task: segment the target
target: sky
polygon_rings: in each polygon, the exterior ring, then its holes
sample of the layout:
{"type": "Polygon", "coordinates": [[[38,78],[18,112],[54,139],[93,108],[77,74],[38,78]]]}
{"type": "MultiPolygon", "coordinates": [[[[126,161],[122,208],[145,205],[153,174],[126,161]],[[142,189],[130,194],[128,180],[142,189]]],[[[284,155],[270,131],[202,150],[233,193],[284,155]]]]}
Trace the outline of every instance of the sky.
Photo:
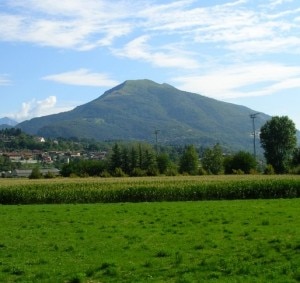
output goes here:
{"type": "Polygon", "coordinates": [[[168,83],[179,89],[192,92],[223,101],[246,106],[256,112],[260,112],[273,116],[288,116],[300,130],[300,0],[182,0],[176,1],[160,0],[42,0],[1,0],[0,5],[0,117],[9,117],[19,122],[37,117],[70,110],[95,99],[111,88],[127,80],[149,79],[159,83],[168,83]]]}

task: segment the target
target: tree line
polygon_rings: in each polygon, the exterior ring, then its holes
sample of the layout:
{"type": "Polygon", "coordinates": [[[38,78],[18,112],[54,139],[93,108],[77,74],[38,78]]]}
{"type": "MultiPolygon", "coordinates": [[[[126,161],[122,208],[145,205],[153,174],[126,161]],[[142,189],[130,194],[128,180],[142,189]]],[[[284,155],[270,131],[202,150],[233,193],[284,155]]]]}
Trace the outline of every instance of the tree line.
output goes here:
{"type": "Polygon", "coordinates": [[[113,146],[107,160],[101,161],[75,160],[68,164],[64,165],[61,172],[63,176],[77,175],[78,176],[138,176],[175,175],[180,174],[193,175],[216,174],[244,174],[259,173],[272,174],[295,173],[300,174],[300,147],[297,147],[297,131],[294,123],[286,116],[281,117],[275,116],[264,124],[261,129],[260,138],[261,145],[264,151],[265,165],[259,162],[253,154],[243,151],[225,155],[221,146],[217,144],[210,148],[200,149],[196,149],[194,145],[189,145],[178,151],[176,158],[168,152],[157,152],[158,149],[149,144],[124,145],[116,143],[113,146]]]}
{"type": "MultiPolygon", "coordinates": [[[[265,159],[263,164],[251,153],[245,151],[241,151],[229,154],[225,154],[220,144],[207,148],[197,148],[193,145],[189,145],[182,147],[162,147],[158,148],[146,143],[114,143],[111,147],[105,146],[109,151],[108,157],[104,160],[84,160],[79,158],[72,160],[67,164],[60,165],[61,175],[66,177],[73,176],[101,176],[105,177],[112,176],[120,177],[125,176],[149,176],[166,175],[170,176],[179,174],[188,175],[221,174],[242,174],[261,173],[272,174],[295,173],[300,174],[300,146],[297,147],[297,131],[294,123],[286,116],[281,117],[275,116],[264,124],[260,130],[260,142],[263,149],[265,159]]],[[[0,156],[0,167],[1,171],[13,170],[15,164],[11,163],[8,158],[4,156],[0,156]]],[[[8,132],[2,131],[5,136],[14,135],[24,141],[29,138],[19,130],[12,129],[8,132]]],[[[95,150],[96,144],[92,144],[95,150]]]]}

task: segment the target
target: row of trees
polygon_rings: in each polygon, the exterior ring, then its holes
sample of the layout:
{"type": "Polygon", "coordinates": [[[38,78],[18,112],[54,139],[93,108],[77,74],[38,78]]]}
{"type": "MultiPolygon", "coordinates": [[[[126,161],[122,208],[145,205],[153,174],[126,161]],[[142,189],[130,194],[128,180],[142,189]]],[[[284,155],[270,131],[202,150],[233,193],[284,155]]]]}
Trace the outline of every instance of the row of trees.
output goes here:
{"type": "Polygon", "coordinates": [[[242,151],[232,155],[224,156],[221,146],[218,144],[211,148],[207,148],[200,153],[193,145],[186,146],[183,150],[181,154],[175,157],[167,152],[163,152],[157,153],[155,149],[148,144],[124,145],[116,144],[112,148],[110,155],[106,160],[99,161],[93,160],[74,160],[69,163],[64,165],[60,173],[64,176],[119,176],[138,176],[175,175],[179,174],[190,175],[219,174],[225,173],[228,174],[236,173],[237,174],[244,173],[248,174],[256,171],[257,165],[254,157],[250,153],[242,151]]]}
{"type": "Polygon", "coordinates": [[[225,156],[219,143],[212,147],[201,150],[196,148],[192,145],[186,146],[183,150],[179,150],[175,156],[166,151],[158,153],[151,145],[147,144],[124,145],[116,144],[113,146],[108,159],[104,161],[86,161],[81,160],[73,161],[62,168],[62,176],[69,176],[73,174],[81,176],[87,175],[92,176],[98,175],[103,176],[152,176],[162,174],[168,175],[185,174],[193,175],[204,174],[248,174],[260,171],[270,174],[275,173],[279,174],[291,172],[300,173],[300,147],[297,148],[297,140],[295,124],[287,116],[279,117],[275,116],[270,120],[266,122],[261,129],[260,137],[261,145],[264,150],[265,160],[267,165],[263,169],[258,163],[255,157],[249,152],[241,151],[225,156]]]}

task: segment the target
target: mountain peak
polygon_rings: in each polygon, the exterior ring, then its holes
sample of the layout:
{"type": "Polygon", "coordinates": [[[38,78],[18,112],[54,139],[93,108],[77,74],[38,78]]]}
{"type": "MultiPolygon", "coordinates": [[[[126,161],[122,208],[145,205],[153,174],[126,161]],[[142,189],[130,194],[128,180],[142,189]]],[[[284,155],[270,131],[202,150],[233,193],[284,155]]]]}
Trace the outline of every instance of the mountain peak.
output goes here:
{"type": "Polygon", "coordinates": [[[133,93],[139,91],[146,90],[144,89],[158,88],[173,87],[166,83],[160,84],[148,79],[140,79],[138,80],[127,80],[113,88],[105,92],[101,97],[105,97],[115,95],[123,95],[133,93]]]}
{"type": "MultiPolygon", "coordinates": [[[[128,80],[107,91],[95,100],[80,106],[68,112],[33,119],[17,125],[27,133],[50,137],[70,137],[87,138],[99,140],[136,140],[153,142],[153,133],[155,129],[160,129],[159,142],[167,144],[195,144],[203,146],[208,146],[219,143],[228,147],[238,149],[252,148],[252,140],[250,136],[252,125],[248,115],[255,111],[245,107],[216,100],[198,94],[182,91],[165,83],[160,84],[144,78],[144,80],[128,80]]],[[[266,115],[259,115],[257,121],[257,129],[270,117],[266,115]]]]}

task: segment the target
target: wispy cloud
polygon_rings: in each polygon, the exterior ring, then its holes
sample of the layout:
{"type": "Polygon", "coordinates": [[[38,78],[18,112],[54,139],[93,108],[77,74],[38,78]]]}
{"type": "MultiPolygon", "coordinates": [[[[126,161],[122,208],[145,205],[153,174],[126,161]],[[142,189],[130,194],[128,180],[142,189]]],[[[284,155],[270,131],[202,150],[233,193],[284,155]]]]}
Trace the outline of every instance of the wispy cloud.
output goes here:
{"type": "Polygon", "coordinates": [[[0,21],[8,24],[0,26],[0,40],[15,41],[32,42],[36,44],[61,48],[68,48],[82,50],[88,50],[100,46],[111,44],[115,38],[128,34],[131,30],[131,25],[124,20],[128,15],[123,12],[127,10],[124,1],[113,2],[109,1],[93,0],[82,1],[76,0],[67,0],[63,1],[55,0],[51,1],[27,0],[23,1],[17,0],[6,0],[7,4],[10,8],[9,12],[5,11],[0,14],[0,21]]]}
{"type": "Polygon", "coordinates": [[[70,110],[75,107],[67,106],[58,106],[57,104],[57,100],[56,96],[50,96],[43,100],[32,99],[31,101],[25,102],[22,103],[21,108],[17,113],[12,113],[5,115],[17,121],[22,121],[30,119],[34,117],[39,117],[47,115],[53,114],[70,110]]]}
{"type": "Polygon", "coordinates": [[[102,87],[110,87],[115,86],[118,82],[114,80],[109,78],[108,75],[101,73],[93,73],[89,71],[91,70],[85,69],[80,69],[78,70],[72,71],[58,74],[50,75],[46,76],[41,79],[45,80],[52,81],[59,83],[73,85],[83,86],[102,87]]]}
{"type": "Polygon", "coordinates": [[[4,74],[0,74],[0,86],[6,86],[11,84],[11,82],[9,78],[8,79],[8,75],[4,74]]]}
{"type": "Polygon", "coordinates": [[[286,3],[290,3],[294,1],[295,0],[270,0],[268,4],[270,7],[274,7],[273,8],[286,3]]]}
{"type": "Polygon", "coordinates": [[[192,56],[176,47],[176,45],[160,46],[156,46],[155,51],[148,42],[151,38],[148,36],[142,36],[133,40],[127,44],[121,49],[114,49],[113,52],[115,55],[132,59],[145,61],[155,66],[159,67],[170,68],[174,68],[179,67],[183,69],[194,69],[200,66],[197,61],[191,58],[192,56]]]}
{"type": "MultiPolygon", "coordinates": [[[[259,10],[251,5],[246,0],[226,1],[222,4],[204,6],[201,0],[183,0],[161,4],[161,1],[154,1],[145,0],[137,2],[122,0],[111,1],[105,0],[67,0],[63,1],[57,0],[5,0],[10,9],[0,13],[0,20],[7,24],[0,26],[0,40],[32,42],[41,45],[82,50],[89,50],[101,46],[113,46],[116,39],[121,38],[128,42],[124,47],[124,54],[130,47],[136,48],[137,39],[144,39],[150,35],[158,39],[167,38],[168,43],[173,44],[180,41],[187,49],[192,44],[203,44],[207,43],[222,44],[222,49],[240,52],[243,47],[244,52],[252,50],[246,46],[262,45],[267,41],[274,42],[276,52],[281,52],[280,47],[285,48],[281,42],[286,39],[294,44],[299,44],[293,38],[298,36],[300,25],[296,19],[300,16],[300,10],[285,6],[280,4],[295,2],[291,0],[274,0],[263,6],[259,10]],[[275,8],[280,5],[280,9],[275,8]]],[[[174,57],[164,53],[151,51],[152,59],[159,61],[158,57],[174,57]]],[[[262,52],[274,52],[271,43],[262,52]]]]}
{"type": "Polygon", "coordinates": [[[286,89],[296,88],[300,88],[300,67],[296,66],[290,66],[264,62],[250,65],[235,65],[209,72],[203,75],[188,76],[178,77],[173,79],[176,85],[181,89],[199,93],[208,96],[218,99],[228,99],[240,97],[260,96],[273,94],[286,89]]]}

